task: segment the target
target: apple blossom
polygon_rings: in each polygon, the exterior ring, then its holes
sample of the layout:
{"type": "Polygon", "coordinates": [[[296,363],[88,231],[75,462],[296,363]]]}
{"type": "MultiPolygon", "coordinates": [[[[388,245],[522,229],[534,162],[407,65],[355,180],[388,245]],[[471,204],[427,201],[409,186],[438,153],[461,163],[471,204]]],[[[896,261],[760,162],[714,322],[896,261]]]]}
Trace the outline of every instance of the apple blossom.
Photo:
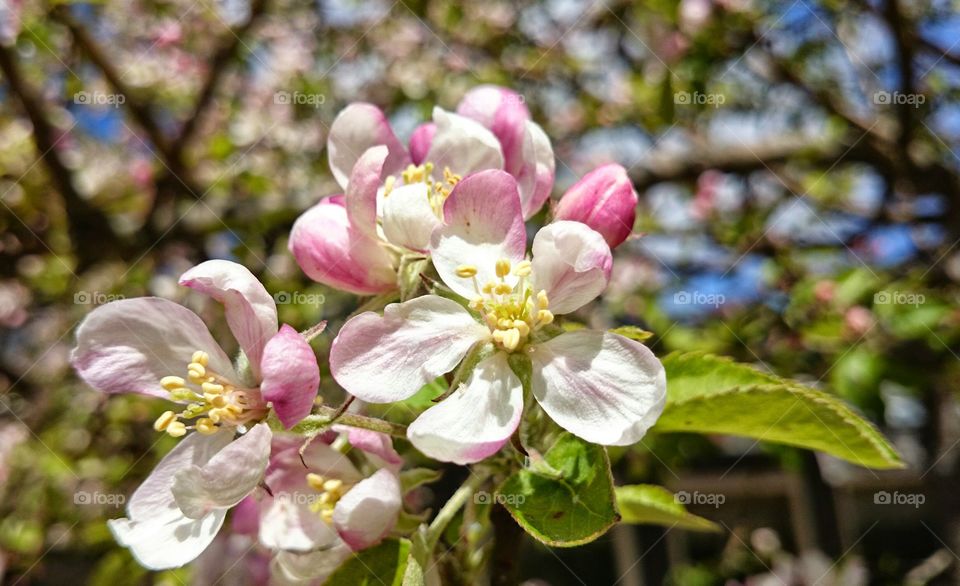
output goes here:
{"type": "Polygon", "coordinates": [[[631,233],[635,219],[635,213],[638,197],[625,169],[617,164],[608,164],[589,172],[565,192],[553,212],[554,220],[570,220],[582,222],[601,234],[611,249],[620,245],[631,233]]]}
{"type": "Polygon", "coordinates": [[[530,118],[519,96],[502,88],[482,87],[467,94],[456,115],[435,107],[432,122],[419,126],[410,139],[409,152],[396,137],[382,111],[370,104],[351,104],[338,115],[329,131],[328,146],[331,170],[346,194],[325,199],[296,220],[288,248],[310,278],[336,288],[363,295],[387,292],[397,287],[397,273],[404,258],[423,258],[428,254],[430,234],[441,222],[443,201],[462,177],[486,169],[506,169],[518,182],[524,217],[535,215],[548,197],[554,180],[554,158],[548,137],[530,118]]]}
{"type": "Polygon", "coordinates": [[[421,414],[408,429],[408,437],[417,448],[433,458],[464,464],[482,460],[499,450],[518,427],[523,409],[523,386],[510,365],[510,354],[525,356],[531,364],[531,391],[545,412],[564,428],[587,441],[608,445],[629,445],[639,440],[659,416],[665,404],[665,375],[662,365],[644,345],[611,333],[582,330],[557,334],[551,326],[555,315],[573,312],[598,296],[606,286],[611,270],[611,251],[601,235],[580,222],[558,221],[540,230],[533,241],[531,259],[525,259],[526,240],[521,203],[515,179],[504,171],[490,170],[476,173],[459,181],[443,204],[444,224],[434,231],[429,248],[437,271],[447,287],[469,300],[468,309],[453,300],[431,294],[386,307],[382,316],[369,311],[348,320],[333,343],[330,354],[331,372],[339,384],[356,397],[374,403],[402,401],[437,377],[453,370],[473,348],[484,347],[494,350],[477,364],[465,382],[450,396],[421,414]]]}
{"type": "Polygon", "coordinates": [[[79,328],[71,362],[83,381],[106,393],[132,393],[169,398],[185,407],[179,414],[168,410],[154,422],[154,429],[178,438],[196,429],[166,456],[131,498],[127,518],[110,521],[110,527],[119,543],[128,547],[143,566],[153,569],[177,567],[194,559],[210,544],[223,522],[227,510],[252,492],[260,481],[267,466],[272,434],[264,420],[272,409],[283,425],[292,426],[309,413],[319,384],[319,370],[315,355],[306,340],[290,326],[278,327],[275,301],[247,269],[233,262],[213,260],[194,267],[181,276],[180,283],[210,296],[224,305],[227,323],[239,344],[246,368],[236,368],[196,314],[175,302],[153,297],[114,301],[91,311],[79,328]],[[180,368],[186,377],[174,374],[180,368]]]}

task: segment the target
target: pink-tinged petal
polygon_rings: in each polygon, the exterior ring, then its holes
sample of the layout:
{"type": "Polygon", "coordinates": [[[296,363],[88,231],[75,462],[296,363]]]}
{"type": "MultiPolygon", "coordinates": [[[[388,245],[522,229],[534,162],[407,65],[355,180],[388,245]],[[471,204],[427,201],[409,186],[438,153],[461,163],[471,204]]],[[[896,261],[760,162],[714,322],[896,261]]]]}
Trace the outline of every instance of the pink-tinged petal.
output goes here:
{"type": "Polygon", "coordinates": [[[256,498],[252,495],[246,497],[242,500],[232,509],[231,516],[231,531],[236,534],[247,535],[255,537],[258,533],[259,529],[260,504],[256,498]]]}
{"type": "Polygon", "coordinates": [[[638,196],[624,168],[617,164],[607,164],[586,174],[563,195],[555,209],[553,216],[555,220],[568,220],[582,222],[601,234],[612,249],[622,243],[631,233],[635,219],[638,196]]]}
{"type": "Polygon", "coordinates": [[[394,448],[392,438],[386,434],[365,429],[341,425],[333,425],[334,431],[345,434],[351,446],[364,452],[379,467],[392,469],[398,472],[404,461],[394,448]]]}
{"type": "Polygon", "coordinates": [[[368,237],[351,227],[345,208],[331,198],[327,198],[303,214],[294,224],[288,245],[299,266],[309,278],[334,288],[359,295],[371,295],[386,292],[396,288],[396,276],[391,257],[376,240],[368,237]]]}
{"type": "Polygon", "coordinates": [[[382,186],[387,175],[384,170],[388,152],[387,148],[383,146],[376,146],[365,151],[353,167],[344,198],[344,203],[351,227],[371,238],[377,238],[377,207],[378,193],[382,186]]]}
{"type": "Polygon", "coordinates": [[[160,378],[171,375],[184,376],[194,351],[201,350],[208,352],[210,368],[235,381],[236,375],[229,359],[212,337],[203,321],[191,311],[173,302],[161,298],[147,297],[111,302],[96,308],[86,317],[77,330],[77,347],[72,351],[70,361],[80,377],[89,385],[105,393],[133,393],[168,398],[170,394],[160,386],[160,378]]]}
{"type": "Polygon", "coordinates": [[[432,232],[441,223],[431,205],[429,198],[431,188],[423,182],[396,187],[383,200],[383,218],[382,225],[385,238],[391,243],[416,251],[426,251],[429,245],[432,232]]]}
{"type": "Polygon", "coordinates": [[[255,377],[259,376],[259,368],[264,345],[277,331],[277,313],[275,301],[260,282],[246,267],[233,262],[222,260],[210,260],[190,269],[180,277],[179,284],[205,294],[223,304],[228,325],[249,361],[255,377]]]}
{"type": "Polygon", "coordinates": [[[525,257],[526,235],[516,183],[510,174],[497,170],[486,170],[467,176],[456,185],[444,204],[444,225],[435,231],[431,240],[431,254],[434,265],[445,284],[460,295],[469,299],[477,295],[473,279],[457,277],[456,270],[459,265],[468,264],[477,267],[477,280],[481,285],[496,278],[495,262],[502,257],[517,262],[525,257]]]}
{"type": "Polygon", "coordinates": [[[504,161],[499,142],[493,133],[474,120],[459,115],[446,112],[437,106],[433,112],[433,120],[437,127],[425,160],[434,164],[436,169],[442,172],[447,167],[454,173],[463,176],[486,169],[502,169],[504,161]]]}
{"type": "MultiPolygon", "coordinates": [[[[195,463],[176,472],[171,490],[180,509],[188,517],[198,519],[217,509],[227,509],[235,505],[252,493],[263,477],[269,460],[272,435],[268,424],[262,423],[256,425],[245,434],[231,442],[205,463],[199,464],[195,463]]],[[[221,431],[220,434],[233,432],[221,431]]]]}
{"type": "Polygon", "coordinates": [[[522,152],[522,164],[519,171],[516,175],[523,207],[524,218],[528,219],[537,213],[549,197],[553,187],[555,176],[555,160],[550,140],[540,126],[528,120],[525,124],[525,131],[522,152]]]}
{"type": "Polygon", "coordinates": [[[587,441],[604,445],[630,445],[640,440],[662,413],[666,399],[666,375],[661,363],[646,346],[621,336],[603,332],[583,330],[563,334],[535,347],[535,351],[530,354],[533,364],[532,388],[534,395],[547,414],[562,427],[587,441]]]}
{"type": "Polygon", "coordinates": [[[427,295],[399,304],[390,304],[385,308],[383,317],[371,311],[358,315],[346,322],[331,347],[329,360],[332,376],[348,392],[365,401],[376,403],[394,402],[408,398],[437,377],[450,371],[458,364],[474,344],[489,337],[489,330],[476,322],[466,309],[452,300],[431,295],[427,295]]]}
{"type": "Polygon", "coordinates": [[[299,422],[310,413],[320,382],[320,374],[316,356],[309,344],[294,328],[284,323],[279,332],[266,344],[262,364],[262,381],[260,388],[263,399],[271,403],[274,411],[282,424],[288,429],[299,422]]]}
{"type": "Polygon", "coordinates": [[[272,549],[303,552],[330,546],[339,541],[336,531],[310,508],[320,494],[307,484],[307,473],[319,474],[327,478],[343,480],[344,484],[354,484],[363,478],[346,456],[320,441],[313,440],[304,451],[302,462],[300,458],[300,448],[306,440],[302,437],[278,434],[275,438],[269,467],[264,481],[273,493],[264,495],[261,501],[261,508],[259,540],[263,545],[272,549]]]}
{"type": "Polygon", "coordinates": [[[449,397],[423,412],[408,428],[408,437],[416,448],[430,457],[442,461],[464,465],[480,461],[497,452],[509,439],[519,425],[523,408],[523,391],[521,382],[509,366],[505,353],[499,352],[478,364],[466,383],[449,397]]]}
{"type": "Polygon", "coordinates": [[[549,309],[555,314],[564,314],[572,312],[593,300],[606,288],[612,267],[612,257],[609,247],[600,234],[580,222],[562,221],[550,224],[541,229],[534,238],[532,249],[532,277],[535,290],[546,290],[549,300],[549,309]]]}
{"type": "Polygon", "coordinates": [[[190,434],[160,461],[154,470],[133,494],[127,506],[128,518],[110,520],[107,524],[120,545],[128,548],[141,565],[149,569],[158,570],[182,566],[196,558],[214,539],[226,516],[226,510],[217,510],[199,520],[186,517],[177,505],[172,490],[175,472],[191,466],[206,463],[231,441],[232,433],[222,432],[212,435],[190,434]]]}
{"type": "Polygon", "coordinates": [[[428,122],[418,126],[411,135],[409,142],[409,150],[411,158],[413,164],[419,165],[425,162],[427,153],[428,153],[436,131],[436,124],[432,122],[428,122]]]}
{"type": "Polygon", "coordinates": [[[321,551],[306,553],[297,553],[285,551],[280,551],[274,558],[271,570],[271,577],[278,586],[312,586],[323,583],[338,567],[353,555],[351,548],[342,541],[339,540],[330,547],[321,551]]]}
{"type": "Polygon", "coordinates": [[[354,166],[367,149],[380,145],[387,146],[389,153],[384,170],[387,175],[396,173],[409,163],[409,158],[403,145],[395,135],[384,113],[375,105],[364,103],[354,103],[349,105],[338,114],[331,127],[327,143],[330,166],[334,176],[340,186],[346,189],[354,166]]]}
{"type": "Polygon", "coordinates": [[[482,85],[468,91],[457,107],[457,113],[477,121],[492,132],[499,140],[505,161],[504,169],[517,177],[523,164],[522,154],[524,137],[526,131],[525,124],[531,117],[522,96],[512,90],[502,87],[490,85],[482,85]]]}
{"type": "Polygon", "coordinates": [[[390,470],[382,469],[352,487],[337,503],[334,510],[333,522],[342,540],[356,551],[372,546],[382,540],[395,525],[402,503],[400,483],[395,474],[390,470]]]}

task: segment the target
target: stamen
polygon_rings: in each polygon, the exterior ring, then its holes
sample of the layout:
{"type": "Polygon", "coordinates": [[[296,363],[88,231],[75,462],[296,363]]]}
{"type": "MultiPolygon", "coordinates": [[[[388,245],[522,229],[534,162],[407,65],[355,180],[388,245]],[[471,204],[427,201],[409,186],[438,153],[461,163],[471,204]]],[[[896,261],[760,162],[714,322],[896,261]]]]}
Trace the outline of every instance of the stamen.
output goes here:
{"type": "Polygon", "coordinates": [[[176,376],[166,376],[161,379],[160,383],[163,388],[168,391],[174,391],[178,389],[183,388],[186,382],[183,378],[176,376]]]}
{"type": "Polygon", "coordinates": [[[516,276],[521,277],[526,277],[530,275],[532,271],[532,265],[531,261],[527,260],[523,260],[515,266],[513,271],[516,276]]]}
{"type": "Polygon", "coordinates": [[[497,276],[502,279],[511,273],[511,263],[509,259],[502,258],[498,260],[497,259],[495,268],[497,276]]]}
{"type": "Polygon", "coordinates": [[[181,437],[186,434],[186,427],[184,423],[179,421],[173,421],[167,426],[166,430],[167,434],[171,436],[176,438],[181,437]]]}
{"type": "Polygon", "coordinates": [[[464,264],[459,266],[454,270],[458,277],[463,278],[471,278],[476,276],[478,271],[477,267],[473,265],[464,264]]]}
{"type": "Polygon", "coordinates": [[[206,435],[210,435],[215,434],[218,430],[218,428],[213,420],[209,418],[202,418],[197,420],[196,427],[197,431],[202,434],[206,435]]]}
{"type": "Polygon", "coordinates": [[[167,430],[170,424],[176,421],[176,414],[172,411],[166,411],[156,420],[153,426],[156,431],[161,432],[167,430]]]}
{"type": "Polygon", "coordinates": [[[554,314],[548,310],[540,310],[537,314],[537,319],[538,325],[548,325],[554,321],[554,314]]]}

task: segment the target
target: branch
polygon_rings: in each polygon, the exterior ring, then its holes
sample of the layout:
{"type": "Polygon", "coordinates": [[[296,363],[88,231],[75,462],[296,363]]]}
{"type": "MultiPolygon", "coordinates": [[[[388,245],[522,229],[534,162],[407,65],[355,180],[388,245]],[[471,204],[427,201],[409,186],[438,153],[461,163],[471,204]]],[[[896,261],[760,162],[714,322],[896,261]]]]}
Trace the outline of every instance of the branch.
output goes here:
{"type": "Polygon", "coordinates": [[[351,413],[343,413],[338,416],[337,409],[326,406],[321,406],[316,409],[316,413],[308,416],[290,430],[295,433],[304,433],[322,430],[334,423],[371,430],[401,438],[406,438],[406,426],[380,419],[351,413]]]}

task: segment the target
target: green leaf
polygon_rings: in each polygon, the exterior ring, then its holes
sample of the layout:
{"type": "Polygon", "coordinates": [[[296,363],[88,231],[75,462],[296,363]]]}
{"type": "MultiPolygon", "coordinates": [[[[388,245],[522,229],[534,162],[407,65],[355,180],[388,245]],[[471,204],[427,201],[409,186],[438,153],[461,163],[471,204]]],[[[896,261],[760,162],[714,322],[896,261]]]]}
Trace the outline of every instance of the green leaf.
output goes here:
{"type": "Polygon", "coordinates": [[[410,552],[410,542],[405,539],[389,539],[376,546],[355,554],[345,562],[334,572],[326,583],[330,586],[399,586],[403,583],[410,552]]]}
{"type": "Polygon", "coordinates": [[[668,395],[666,408],[653,429],[658,432],[685,432],[731,434],[821,451],[864,467],[882,469],[899,468],[903,465],[897,453],[873,425],[855,413],[841,401],[828,394],[727,359],[699,353],[682,354],[674,353],[662,360],[667,374],[668,395]]]}
{"type": "Polygon", "coordinates": [[[636,524],[651,524],[697,531],[720,531],[719,526],[704,518],[687,512],[685,506],[679,502],[671,492],[660,486],[641,484],[615,487],[617,505],[622,515],[622,522],[636,524]]]}
{"type": "Polygon", "coordinates": [[[653,332],[648,331],[638,327],[628,325],[610,329],[609,332],[615,334],[640,342],[644,342],[653,336],[653,332]]]}
{"type": "Polygon", "coordinates": [[[435,482],[443,476],[443,471],[426,468],[413,468],[402,471],[399,475],[401,486],[401,493],[405,494],[417,487],[426,484],[435,482]]]}
{"type": "Polygon", "coordinates": [[[429,264],[429,259],[418,257],[412,257],[404,256],[401,260],[400,267],[398,271],[398,286],[400,293],[400,300],[405,301],[413,298],[420,287],[422,282],[420,276],[429,264]]]}
{"type": "Polygon", "coordinates": [[[520,470],[509,477],[497,491],[496,498],[528,533],[547,545],[565,547],[578,545],[595,540],[609,529],[619,518],[615,503],[609,460],[603,447],[587,443],[565,432],[545,454],[545,461],[560,477],[528,469],[520,470]]]}

